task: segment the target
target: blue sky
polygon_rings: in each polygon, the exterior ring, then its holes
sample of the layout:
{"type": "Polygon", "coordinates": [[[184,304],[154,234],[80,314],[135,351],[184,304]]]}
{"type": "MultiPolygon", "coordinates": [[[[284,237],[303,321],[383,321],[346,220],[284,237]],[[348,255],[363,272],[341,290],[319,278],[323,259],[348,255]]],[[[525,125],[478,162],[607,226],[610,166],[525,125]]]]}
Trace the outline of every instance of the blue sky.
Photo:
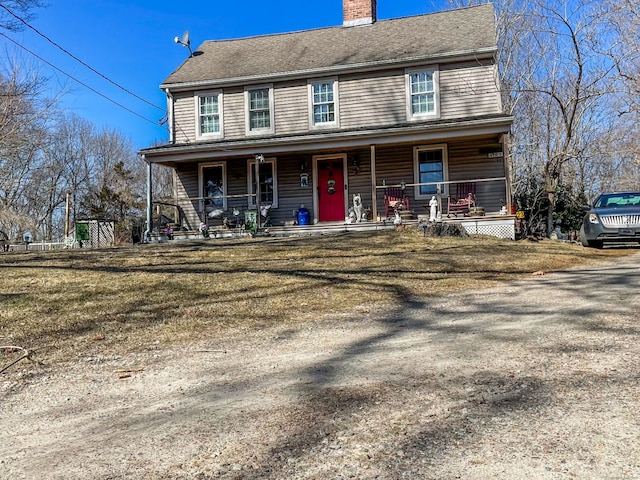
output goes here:
{"type": "MultiPolygon", "coordinates": [[[[158,85],[188,56],[188,50],[174,43],[173,39],[189,29],[193,50],[205,40],[226,39],[342,25],[342,0],[328,0],[321,2],[302,2],[298,0],[188,1],[144,0],[140,1],[108,0],[50,0],[47,7],[35,11],[37,17],[29,23],[43,34],[113,81],[164,110],[167,102],[158,85]]],[[[0,61],[5,69],[8,58],[38,70],[40,74],[50,79],[49,87],[52,92],[65,91],[61,106],[101,127],[106,126],[118,130],[131,139],[136,148],[145,148],[157,142],[164,143],[168,138],[167,129],[156,124],[164,112],[129,95],[81,65],[30,29],[17,33],[6,33],[15,41],[102,94],[136,112],[139,116],[117,106],[65,76],[0,36],[0,61]]],[[[378,0],[378,19],[386,19],[420,14],[444,9],[442,0],[378,0]]]]}

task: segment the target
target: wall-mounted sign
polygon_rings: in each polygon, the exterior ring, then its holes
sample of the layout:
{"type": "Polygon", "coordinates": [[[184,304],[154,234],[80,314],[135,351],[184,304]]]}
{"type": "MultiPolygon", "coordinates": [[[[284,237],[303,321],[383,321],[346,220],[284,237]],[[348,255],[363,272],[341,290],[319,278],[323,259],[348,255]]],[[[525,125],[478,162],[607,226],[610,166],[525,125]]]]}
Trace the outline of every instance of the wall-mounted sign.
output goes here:
{"type": "Polygon", "coordinates": [[[501,151],[497,152],[492,152],[488,153],[488,158],[499,158],[503,157],[503,152],[501,151]]]}
{"type": "Polygon", "coordinates": [[[309,186],[308,178],[308,174],[306,173],[302,173],[304,174],[300,174],[300,186],[305,188],[309,186]]]}

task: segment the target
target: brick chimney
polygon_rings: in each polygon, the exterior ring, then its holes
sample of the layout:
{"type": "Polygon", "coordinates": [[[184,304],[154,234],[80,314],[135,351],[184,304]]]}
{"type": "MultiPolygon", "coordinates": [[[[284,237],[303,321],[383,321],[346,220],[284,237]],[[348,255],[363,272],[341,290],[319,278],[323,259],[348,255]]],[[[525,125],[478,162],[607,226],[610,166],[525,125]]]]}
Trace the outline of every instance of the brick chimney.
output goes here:
{"type": "Polygon", "coordinates": [[[376,15],[376,6],[377,0],[343,0],[343,26],[348,27],[362,25],[369,25],[373,23],[377,20],[376,15]]]}

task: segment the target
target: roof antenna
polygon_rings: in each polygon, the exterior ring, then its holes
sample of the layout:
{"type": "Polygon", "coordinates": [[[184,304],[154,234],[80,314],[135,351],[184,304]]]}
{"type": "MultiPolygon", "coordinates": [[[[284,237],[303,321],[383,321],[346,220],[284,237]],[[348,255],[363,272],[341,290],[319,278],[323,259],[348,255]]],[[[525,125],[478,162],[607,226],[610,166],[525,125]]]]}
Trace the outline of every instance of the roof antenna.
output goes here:
{"type": "Polygon", "coordinates": [[[177,36],[174,38],[174,42],[183,46],[188,48],[190,53],[189,58],[193,57],[193,53],[190,46],[190,41],[189,30],[185,31],[181,39],[177,36]]]}

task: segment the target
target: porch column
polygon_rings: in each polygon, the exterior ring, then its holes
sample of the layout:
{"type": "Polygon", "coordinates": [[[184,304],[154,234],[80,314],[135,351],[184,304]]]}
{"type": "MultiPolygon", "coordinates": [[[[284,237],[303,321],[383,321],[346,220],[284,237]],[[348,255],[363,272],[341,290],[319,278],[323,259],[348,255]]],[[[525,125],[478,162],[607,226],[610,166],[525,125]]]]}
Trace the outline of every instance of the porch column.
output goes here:
{"type": "Polygon", "coordinates": [[[511,186],[512,180],[512,168],[509,149],[509,134],[503,134],[500,140],[502,144],[503,148],[503,164],[505,172],[505,191],[506,199],[507,214],[511,214],[512,208],[512,190],[511,186]]]}
{"type": "Polygon", "coordinates": [[[265,158],[263,154],[259,153],[254,155],[255,161],[255,170],[254,174],[256,183],[256,197],[255,201],[256,209],[256,234],[261,227],[261,200],[260,177],[260,164],[264,162],[265,158]]]}
{"type": "Polygon", "coordinates": [[[374,221],[377,221],[378,216],[377,211],[377,200],[376,177],[376,149],[375,145],[370,145],[370,164],[371,176],[372,198],[372,214],[374,221]]]}
{"type": "Polygon", "coordinates": [[[153,217],[152,182],[152,169],[151,162],[146,161],[144,154],[141,159],[147,163],[147,227],[144,233],[143,237],[143,241],[147,243],[151,241],[151,232],[153,227],[152,222],[153,217]]]}

